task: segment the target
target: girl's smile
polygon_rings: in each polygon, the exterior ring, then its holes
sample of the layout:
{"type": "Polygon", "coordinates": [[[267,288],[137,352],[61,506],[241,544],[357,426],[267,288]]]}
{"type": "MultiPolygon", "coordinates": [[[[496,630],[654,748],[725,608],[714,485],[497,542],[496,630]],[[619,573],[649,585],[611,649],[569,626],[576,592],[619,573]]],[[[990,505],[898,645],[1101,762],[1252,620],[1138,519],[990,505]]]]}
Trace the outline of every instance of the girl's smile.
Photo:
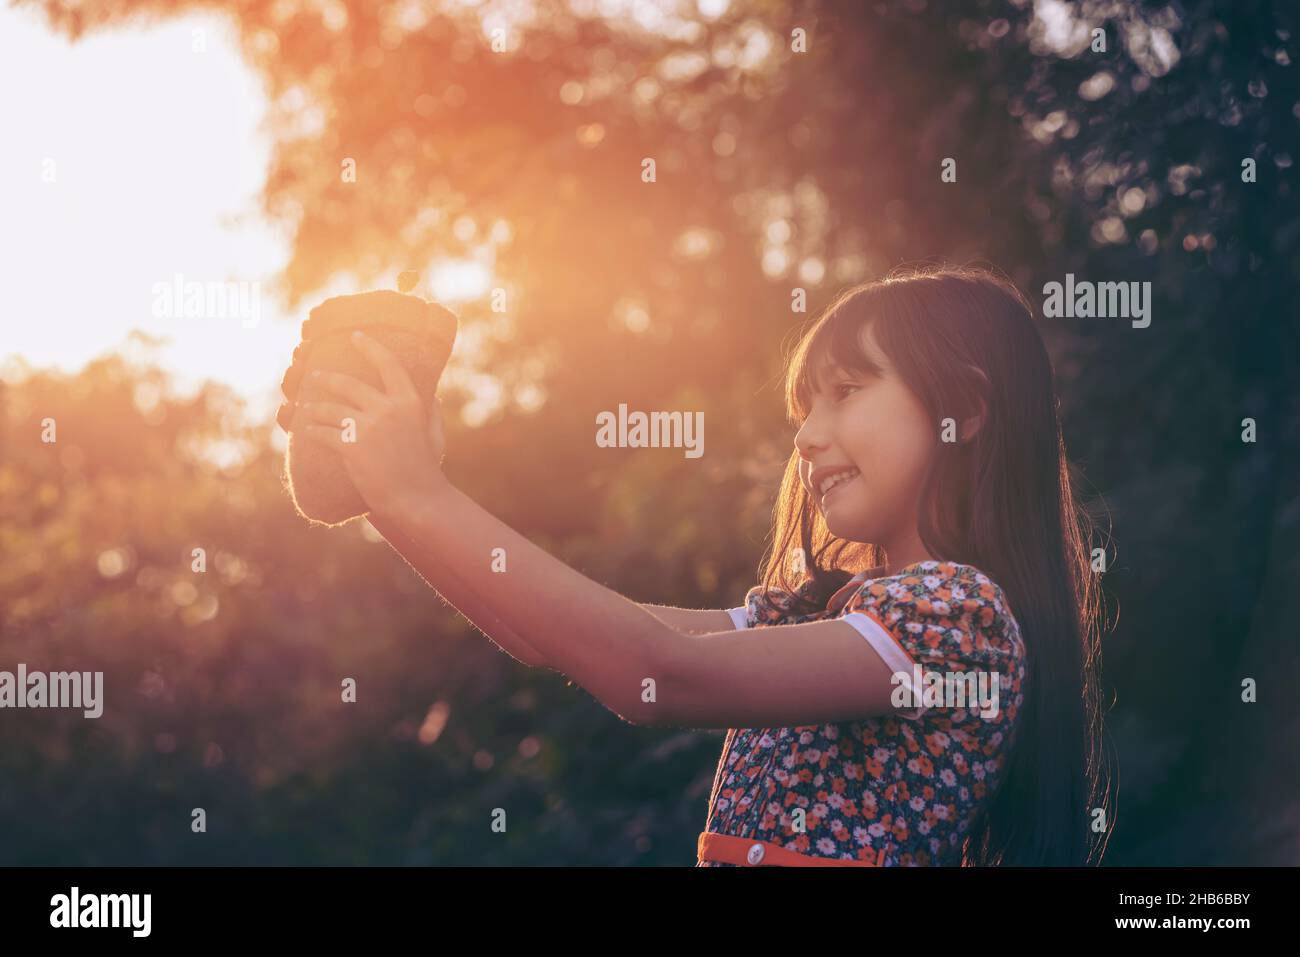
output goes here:
{"type": "Polygon", "coordinates": [[[855,482],[860,478],[860,473],[855,469],[852,476],[843,480],[839,480],[826,491],[822,496],[821,503],[824,510],[831,498],[837,494],[843,486],[850,485],[855,482]]]}
{"type": "Polygon", "coordinates": [[[818,496],[823,510],[832,496],[844,486],[854,484],[861,476],[860,471],[854,466],[842,466],[838,467],[821,467],[813,470],[809,481],[818,496]]]}

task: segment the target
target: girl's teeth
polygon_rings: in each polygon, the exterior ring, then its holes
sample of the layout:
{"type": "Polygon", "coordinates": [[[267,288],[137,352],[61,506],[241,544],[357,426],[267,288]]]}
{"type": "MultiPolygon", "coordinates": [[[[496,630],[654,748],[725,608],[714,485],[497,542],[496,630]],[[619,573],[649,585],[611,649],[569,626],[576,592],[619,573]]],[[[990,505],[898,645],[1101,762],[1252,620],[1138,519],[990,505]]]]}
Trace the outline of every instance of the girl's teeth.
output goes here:
{"type": "Polygon", "coordinates": [[[845,482],[857,477],[859,473],[857,469],[847,473],[843,473],[831,480],[829,484],[825,486],[825,491],[821,493],[823,496],[836,487],[845,482]]]}

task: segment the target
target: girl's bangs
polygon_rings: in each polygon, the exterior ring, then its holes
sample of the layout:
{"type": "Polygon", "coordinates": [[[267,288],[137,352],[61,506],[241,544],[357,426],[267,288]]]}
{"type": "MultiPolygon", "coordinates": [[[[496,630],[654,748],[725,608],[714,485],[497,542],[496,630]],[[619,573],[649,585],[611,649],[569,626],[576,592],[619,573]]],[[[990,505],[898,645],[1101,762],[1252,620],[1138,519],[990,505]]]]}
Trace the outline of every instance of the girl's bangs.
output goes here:
{"type": "MultiPolygon", "coordinates": [[[[832,305],[818,323],[800,341],[789,361],[786,389],[787,418],[795,424],[807,416],[813,394],[826,388],[836,373],[846,372],[864,374],[876,371],[862,348],[861,336],[869,324],[871,313],[860,308],[847,308],[847,295],[832,305]]],[[[854,306],[859,306],[865,298],[859,290],[854,306]]]]}

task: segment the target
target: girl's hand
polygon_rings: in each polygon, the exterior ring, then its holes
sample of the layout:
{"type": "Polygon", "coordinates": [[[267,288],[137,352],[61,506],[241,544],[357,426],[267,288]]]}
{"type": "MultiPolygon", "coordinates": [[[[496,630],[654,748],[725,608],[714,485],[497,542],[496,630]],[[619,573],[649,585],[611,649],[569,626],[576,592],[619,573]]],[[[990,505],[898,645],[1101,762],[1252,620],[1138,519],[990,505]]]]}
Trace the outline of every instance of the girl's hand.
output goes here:
{"type": "Polygon", "coordinates": [[[436,398],[426,409],[407,371],[388,349],[359,331],[352,334],[353,343],[376,368],[385,387],[383,392],[352,376],[340,373],[313,372],[311,381],[336,397],[337,401],[304,402],[301,409],[310,423],[297,431],[305,437],[324,444],[338,452],[360,496],[376,513],[396,513],[447,481],[441,470],[445,444],[440,404],[436,398]]]}

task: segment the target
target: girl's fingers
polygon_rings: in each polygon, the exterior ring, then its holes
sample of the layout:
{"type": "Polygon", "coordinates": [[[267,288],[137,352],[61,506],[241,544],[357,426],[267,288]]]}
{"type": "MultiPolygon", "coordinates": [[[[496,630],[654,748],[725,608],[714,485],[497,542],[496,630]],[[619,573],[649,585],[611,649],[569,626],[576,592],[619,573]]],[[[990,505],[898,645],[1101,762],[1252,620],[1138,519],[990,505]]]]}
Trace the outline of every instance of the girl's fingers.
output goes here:
{"type": "Polygon", "coordinates": [[[435,395],[430,406],[429,424],[429,435],[434,448],[439,452],[440,457],[445,457],[445,439],[441,403],[435,395]]]}
{"type": "Polygon", "coordinates": [[[341,428],[345,424],[344,420],[350,418],[354,423],[360,419],[361,415],[360,411],[349,406],[333,402],[315,401],[300,404],[300,409],[308,421],[341,428]]]}
{"type": "Polygon", "coordinates": [[[310,381],[338,398],[345,399],[355,408],[363,410],[374,409],[384,401],[384,394],[361,380],[347,374],[318,371],[312,373],[310,381]]]}
{"type": "Polygon", "coordinates": [[[359,331],[355,331],[351,336],[354,344],[371,362],[380,374],[388,396],[395,399],[418,399],[418,393],[409,375],[398,359],[382,344],[359,331]]]}
{"type": "Polygon", "coordinates": [[[343,446],[341,429],[317,424],[308,424],[297,430],[294,434],[332,448],[338,449],[343,446]]]}

